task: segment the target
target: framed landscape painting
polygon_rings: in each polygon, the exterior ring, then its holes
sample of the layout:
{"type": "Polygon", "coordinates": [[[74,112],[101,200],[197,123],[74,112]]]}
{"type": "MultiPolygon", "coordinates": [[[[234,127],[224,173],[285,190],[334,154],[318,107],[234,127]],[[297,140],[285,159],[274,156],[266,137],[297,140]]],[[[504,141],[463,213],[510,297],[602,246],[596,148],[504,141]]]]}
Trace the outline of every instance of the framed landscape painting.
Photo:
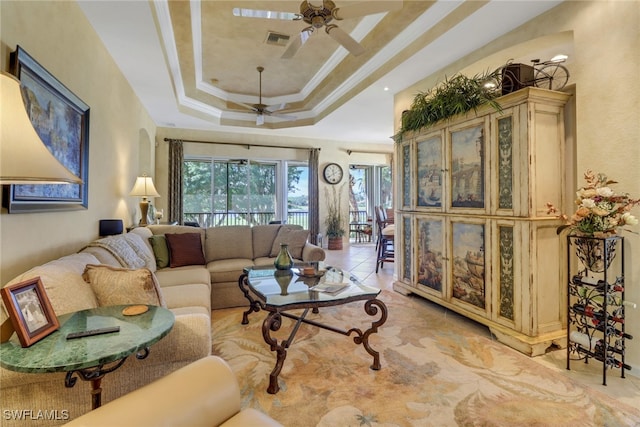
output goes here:
{"type": "Polygon", "coordinates": [[[476,224],[461,222],[452,222],[453,259],[453,297],[482,309],[486,308],[485,293],[485,229],[483,224],[476,224]]]}
{"type": "Polygon", "coordinates": [[[19,46],[10,56],[10,71],[20,80],[23,97],[30,119],[38,135],[50,152],[68,169],[82,180],[82,184],[45,184],[11,185],[5,195],[3,202],[10,213],[37,212],[45,211],[86,209],[88,205],[88,161],[89,139],[89,106],[68,89],[19,46]]]}
{"type": "Polygon", "coordinates": [[[451,132],[451,207],[474,208],[484,208],[484,174],[485,145],[484,136],[484,124],[479,125],[457,131],[451,132]]]}

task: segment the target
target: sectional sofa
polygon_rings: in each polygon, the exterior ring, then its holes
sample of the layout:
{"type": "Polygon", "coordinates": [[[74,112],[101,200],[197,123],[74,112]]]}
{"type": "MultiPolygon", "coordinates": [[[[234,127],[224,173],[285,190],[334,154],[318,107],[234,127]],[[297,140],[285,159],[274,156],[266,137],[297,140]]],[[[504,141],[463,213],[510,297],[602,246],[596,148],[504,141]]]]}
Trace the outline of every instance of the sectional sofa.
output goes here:
{"type": "MultiPolygon", "coordinates": [[[[152,347],[149,356],[142,361],[131,357],[117,370],[105,376],[102,382],[102,402],[107,402],[141,387],[211,353],[211,309],[245,305],[246,301],[236,282],[244,267],[272,264],[281,242],[289,243],[292,255],[300,261],[322,261],[325,254],[321,248],[306,242],[306,232],[299,227],[275,225],[247,227],[219,227],[206,229],[182,226],[153,225],[134,229],[128,233],[92,241],[80,251],[35,267],[11,280],[8,285],[39,276],[57,315],[104,305],[147,303],[164,306],[175,314],[175,323],[170,333],[152,347]],[[126,286],[150,287],[150,279],[157,292],[157,300],[131,300],[136,294],[126,286]],[[123,274],[132,280],[120,280],[123,274]]],[[[79,380],[73,388],[64,388],[65,373],[21,373],[0,368],[0,404],[3,415],[12,410],[63,411],[68,419],[57,420],[58,425],[81,415],[90,409],[90,383],[79,380]]],[[[25,425],[23,421],[3,416],[2,426],[25,425]]],[[[56,425],[50,419],[29,420],[29,425],[56,425]]],[[[0,310],[0,322],[4,323],[9,318],[3,304],[0,310]]]]}

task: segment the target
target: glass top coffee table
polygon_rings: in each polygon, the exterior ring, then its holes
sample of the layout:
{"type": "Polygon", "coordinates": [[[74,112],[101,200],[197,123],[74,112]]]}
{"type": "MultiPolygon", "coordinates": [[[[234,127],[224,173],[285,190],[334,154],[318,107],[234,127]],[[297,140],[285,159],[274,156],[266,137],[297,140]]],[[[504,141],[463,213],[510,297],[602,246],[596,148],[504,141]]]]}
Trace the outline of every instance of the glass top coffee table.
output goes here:
{"type": "Polygon", "coordinates": [[[321,263],[315,267],[320,273],[308,276],[302,275],[302,267],[289,270],[277,270],[272,267],[257,267],[245,268],[239,279],[239,287],[249,302],[249,309],[243,313],[242,324],[248,324],[248,314],[262,310],[267,311],[269,315],[263,320],[262,332],[265,341],[276,354],[277,358],[275,366],[270,375],[268,393],[275,394],[280,390],[277,379],[287,354],[287,349],[292,343],[296,333],[302,323],[308,324],[347,336],[354,334],[354,342],[362,345],[373,358],[371,369],[378,371],[381,367],[378,352],[372,349],[369,343],[369,338],[387,320],[387,309],[384,303],[377,298],[380,293],[380,289],[364,285],[354,276],[346,271],[331,267],[324,267],[321,263]],[[365,332],[357,328],[343,330],[306,318],[309,310],[316,314],[321,307],[337,306],[364,300],[364,312],[370,316],[380,315],[365,332]],[[282,324],[282,316],[296,321],[287,339],[279,341],[270,334],[279,330],[282,324]],[[302,315],[295,315],[287,311],[303,309],[302,315]]]}

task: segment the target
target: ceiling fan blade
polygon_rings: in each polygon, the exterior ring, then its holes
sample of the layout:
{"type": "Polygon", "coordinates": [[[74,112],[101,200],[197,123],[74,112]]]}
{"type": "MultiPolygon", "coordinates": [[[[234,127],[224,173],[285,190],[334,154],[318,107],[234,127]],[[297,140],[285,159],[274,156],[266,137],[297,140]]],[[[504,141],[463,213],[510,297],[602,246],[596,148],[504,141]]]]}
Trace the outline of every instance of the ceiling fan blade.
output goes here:
{"type": "Polygon", "coordinates": [[[233,103],[248,109],[252,111],[257,112],[257,108],[253,105],[243,103],[239,102],[233,101],[233,103]]]}
{"type": "Polygon", "coordinates": [[[300,14],[295,13],[276,11],[260,10],[254,9],[234,8],[232,12],[234,16],[240,17],[255,18],[267,19],[286,20],[300,20],[301,18],[300,14]]]}
{"type": "Polygon", "coordinates": [[[292,121],[297,120],[297,117],[296,116],[284,114],[273,112],[274,113],[269,113],[271,116],[279,118],[284,120],[288,120],[292,121]]]}
{"type": "Polygon", "coordinates": [[[289,59],[293,57],[304,43],[305,43],[313,32],[313,27],[309,27],[302,30],[291,42],[281,57],[281,59],[289,59]]]}
{"type": "Polygon", "coordinates": [[[274,113],[285,108],[287,104],[288,103],[281,103],[281,104],[269,106],[267,107],[267,111],[271,113],[274,113]]]}
{"type": "Polygon", "coordinates": [[[358,17],[401,9],[403,5],[403,1],[399,0],[400,1],[378,1],[360,2],[341,7],[334,8],[332,15],[336,20],[340,20],[358,17]]]}
{"type": "Polygon", "coordinates": [[[343,30],[338,27],[334,25],[326,25],[325,30],[333,39],[339,43],[352,54],[355,56],[359,56],[365,52],[365,50],[359,43],[343,30]]]}

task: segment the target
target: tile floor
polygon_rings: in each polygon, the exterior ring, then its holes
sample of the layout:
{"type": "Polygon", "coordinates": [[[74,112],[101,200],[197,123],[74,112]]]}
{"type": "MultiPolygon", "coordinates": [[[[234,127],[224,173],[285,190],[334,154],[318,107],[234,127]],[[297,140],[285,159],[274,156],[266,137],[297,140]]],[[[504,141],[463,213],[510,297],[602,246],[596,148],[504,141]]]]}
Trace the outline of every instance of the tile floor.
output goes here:
{"type": "MultiPolygon", "coordinates": [[[[602,364],[593,362],[587,364],[577,361],[571,362],[571,370],[566,370],[566,351],[560,350],[550,351],[545,355],[533,358],[537,362],[573,379],[583,386],[592,388],[607,394],[628,404],[636,407],[640,407],[640,374],[631,375],[628,370],[625,374],[626,378],[622,379],[618,369],[607,371],[607,386],[602,386],[602,364]]],[[[376,275],[375,268],[376,251],[374,243],[345,243],[342,251],[328,250],[325,263],[351,271],[366,284],[388,290],[393,290],[394,264],[385,264],[376,275]]],[[[487,327],[467,319],[470,328],[474,329],[479,334],[493,338],[487,327]]],[[[425,300],[425,306],[430,309],[443,311],[444,315],[459,316],[458,314],[447,309],[425,300]]],[[[505,351],[513,351],[509,348],[505,347],[505,351]]]]}

